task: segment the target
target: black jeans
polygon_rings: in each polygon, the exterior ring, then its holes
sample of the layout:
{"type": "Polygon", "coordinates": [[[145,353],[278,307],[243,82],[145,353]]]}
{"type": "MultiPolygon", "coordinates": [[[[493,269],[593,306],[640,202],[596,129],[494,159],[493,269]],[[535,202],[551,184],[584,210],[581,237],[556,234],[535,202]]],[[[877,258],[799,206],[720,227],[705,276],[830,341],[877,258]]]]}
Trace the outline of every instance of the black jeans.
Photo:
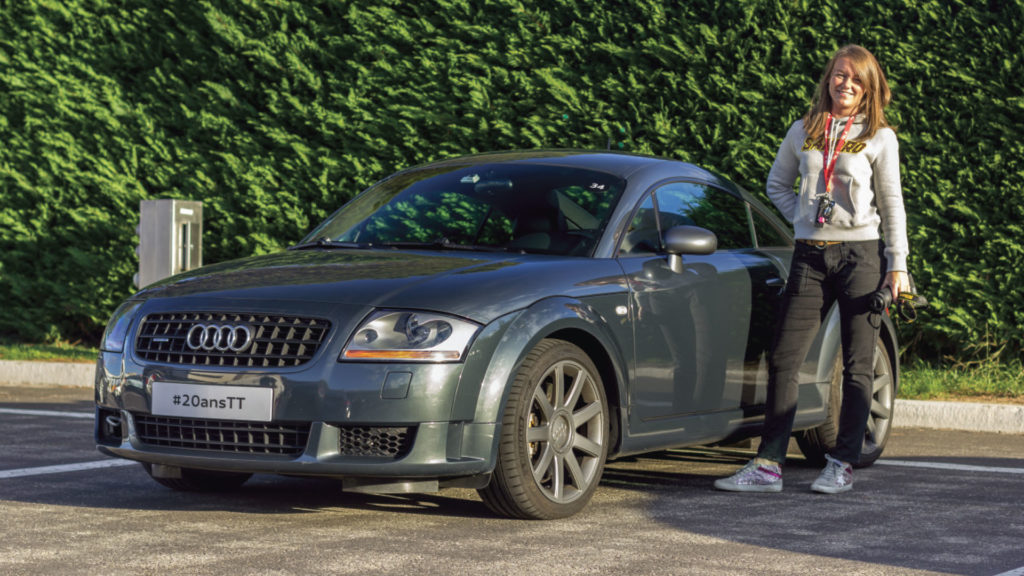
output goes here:
{"type": "Polygon", "coordinates": [[[842,403],[837,442],[830,455],[839,460],[856,464],[859,460],[872,398],[874,349],[880,319],[868,309],[869,295],[881,287],[886,267],[882,240],[841,243],[820,248],[797,242],[769,360],[769,378],[766,419],[758,456],[784,463],[796,411],[799,372],[822,321],[834,302],[839,302],[843,362],[842,403]]]}

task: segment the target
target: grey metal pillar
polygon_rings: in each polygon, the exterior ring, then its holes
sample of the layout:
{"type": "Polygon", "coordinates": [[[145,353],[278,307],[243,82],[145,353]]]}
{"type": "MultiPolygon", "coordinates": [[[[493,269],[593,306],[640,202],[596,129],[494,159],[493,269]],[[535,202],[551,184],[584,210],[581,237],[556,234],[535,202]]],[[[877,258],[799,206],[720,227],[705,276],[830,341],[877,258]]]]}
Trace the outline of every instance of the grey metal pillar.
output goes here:
{"type": "Polygon", "coordinates": [[[202,266],[202,202],[170,199],[146,200],[140,202],[140,222],[138,228],[139,243],[136,252],[139,258],[139,271],[135,277],[135,286],[141,288],[167,277],[202,266]]]}

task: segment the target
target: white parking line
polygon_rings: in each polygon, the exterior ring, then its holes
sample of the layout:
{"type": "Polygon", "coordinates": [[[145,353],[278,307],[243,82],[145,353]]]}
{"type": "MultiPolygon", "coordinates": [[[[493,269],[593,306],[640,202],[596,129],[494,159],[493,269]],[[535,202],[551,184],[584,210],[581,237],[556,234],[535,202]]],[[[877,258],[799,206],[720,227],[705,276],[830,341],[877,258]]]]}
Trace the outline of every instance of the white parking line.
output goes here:
{"type": "Polygon", "coordinates": [[[72,412],[68,412],[41,410],[15,409],[11,408],[0,408],[0,413],[24,415],[68,417],[73,418],[91,419],[95,418],[94,413],[72,412]]]}
{"type": "Polygon", "coordinates": [[[996,575],[997,576],[1024,576],[1024,566],[1019,568],[1015,569],[996,575]]]}
{"type": "MultiPolygon", "coordinates": [[[[57,465],[9,470],[0,470],[0,480],[12,478],[70,472],[126,466],[135,464],[134,461],[115,459],[71,464],[57,465]]],[[[0,408],[0,414],[9,414],[92,419],[96,416],[92,413],[5,408],[0,408]]]]}
{"type": "Polygon", "coordinates": [[[0,480],[12,478],[70,472],[106,468],[126,466],[136,464],[136,462],[127,460],[116,459],[81,463],[17,469],[12,470],[0,471],[0,480]]]}
{"type": "MultiPolygon", "coordinates": [[[[996,467],[968,465],[932,462],[923,462],[899,460],[879,459],[876,464],[895,466],[922,468],[945,470],[976,472],[988,472],[1018,474],[1024,474],[1024,468],[1018,468],[996,467]]],[[[1020,576],[1024,576],[1023,572],[1020,576]]]]}

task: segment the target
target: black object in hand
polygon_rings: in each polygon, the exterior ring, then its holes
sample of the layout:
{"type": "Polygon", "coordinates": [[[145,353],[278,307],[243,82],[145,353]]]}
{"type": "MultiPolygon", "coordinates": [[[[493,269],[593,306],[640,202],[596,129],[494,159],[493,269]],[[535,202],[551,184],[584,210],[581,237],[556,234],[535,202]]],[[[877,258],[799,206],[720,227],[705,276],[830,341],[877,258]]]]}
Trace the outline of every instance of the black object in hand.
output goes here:
{"type": "MultiPolygon", "coordinates": [[[[918,309],[926,308],[928,305],[927,299],[922,295],[911,292],[901,292],[896,300],[897,308],[901,317],[908,322],[913,322],[916,318],[918,309]]],[[[887,287],[883,287],[869,295],[868,307],[871,312],[880,313],[886,310],[893,302],[891,290],[887,287]]]]}
{"type": "Polygon", "coordinates": [[[883,287],[869,295],[869,299],[868,306],[870,311],[876,313],[880,313],[887,309],[892,304],[892,291],[887,287],[883,287]]]}

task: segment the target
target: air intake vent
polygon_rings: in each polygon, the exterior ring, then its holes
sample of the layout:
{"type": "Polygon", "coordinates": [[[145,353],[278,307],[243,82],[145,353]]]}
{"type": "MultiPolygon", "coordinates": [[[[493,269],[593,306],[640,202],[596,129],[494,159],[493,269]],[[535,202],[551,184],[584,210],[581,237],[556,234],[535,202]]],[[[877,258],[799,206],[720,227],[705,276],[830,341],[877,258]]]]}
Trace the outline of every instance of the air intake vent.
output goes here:
{"type": "Polygon", "coordinates": [[[340,453],[347,456],[368,457],[383,457],[396,459],[406,455],[411,448],[413,442],[415,428],[407,427],[340,426],[340,453]]]}
{"type": "Polygon", "coordinates": [[[310,431],[310,424],[251,423],[217,420],[162,417],[141,414],[134,416],[136,432],[140,441],[147,445],[248,454],[272,454],[296,456],[301,455],[305,449],[310,431]]]}
{"type": "Polygon", "coordinates": [[[269,315],[201,312],[203,313],[171,313],[151,314],[145,318],[135,344],[135,353],[142,360],[172,364],[206,366],[271,368],[299,366],[309,361],[316,353],[330,329],[330,323],[322,319],[269,315]]]}

